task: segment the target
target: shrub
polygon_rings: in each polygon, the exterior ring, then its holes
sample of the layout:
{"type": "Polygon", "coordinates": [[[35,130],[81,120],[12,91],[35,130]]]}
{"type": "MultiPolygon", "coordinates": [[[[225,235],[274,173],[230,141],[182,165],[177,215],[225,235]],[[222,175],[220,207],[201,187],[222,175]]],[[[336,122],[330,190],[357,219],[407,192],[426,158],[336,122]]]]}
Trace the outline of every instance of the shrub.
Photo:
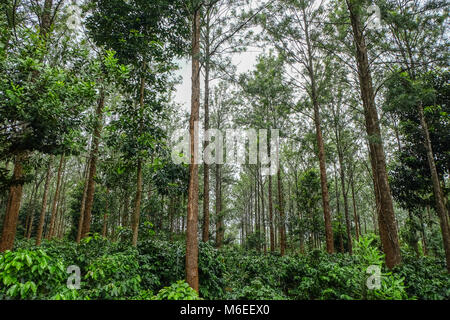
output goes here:
{"type": "Polygon", "coordinates": [[[417,299],[426,300],[450,300],[450,275],[446,272],[445,260],[429,257],[420,257],[418,258],[414,255],[402,255],[403,263],[395,268],[394,272],[405,279],[406,292],[411,297],[417,297],[417,299]]]}
{"type": "Polygon", "coordinates": [[[199,242],[199,286],[200,296],[205,299],[219,299],[223,298],[225,285],[224,276],[225,270],[224,257],[209,243],[199,242]]]}
{"type": "Polygon", "coordinates": [[[250,284],[230,293],[229,294],[229,298],[236,300],[285,300],[288,298],[283,295],[279,289],[266,285],[259,279],[260,278],[252,280],[250,284]]]}
{"type": "Polygon", "coordinates": [[[41,249],[35,250],[19,249],[16,251],[7,251],[0,256],[0,299],[38,299],[47,298],[58,292],[65,284],[66,274],[62,261],[57,259],[52,258],[41,249]]]}
{"type": "MultiPolygon", "coordinates": [[[[139,255],[140,273],[142,276],[142,287],[156,291],[177,281],[185,277],[185,247],[183,243],[179,242],[172,242],[150,239],[138,244],[139,255]]],[[[207,299],[220,299],[223,295],[223,289],[225,285],[223,277],[225,270],[224,259],[219,253],[210,243],[199,242],[199,271],[200,295],[207,299]]]]}
{"type": "Polygon", "coordinates": [[[167,241],[155,240],[149,240],[138,242],[140,273],[142,276],[142,287],[156,291],[157,291],[163,287],[168,286],[180,279],[184,278],[185,249],[181,243],[177,242],[171,243],[167,241]]]}
{"type": "Polygon", "coordinates": [[[93,261],[88,267],[82,286],[86,288],[86,293],[90,298],[105,299],[118,299],[137,295],[140,291],[140,285],[141,279],[139,273],[139,266],[136,252],[117,253],[110,255],[105,255],[93,261]]]}
{"type": "Polygon", "coordinates": [[[171,285],[160,290],[156,296],[152,297],[152,300],[201,300],[198,295],[196,291],[191,288],[184,280],[180,280],[171,285]]]}

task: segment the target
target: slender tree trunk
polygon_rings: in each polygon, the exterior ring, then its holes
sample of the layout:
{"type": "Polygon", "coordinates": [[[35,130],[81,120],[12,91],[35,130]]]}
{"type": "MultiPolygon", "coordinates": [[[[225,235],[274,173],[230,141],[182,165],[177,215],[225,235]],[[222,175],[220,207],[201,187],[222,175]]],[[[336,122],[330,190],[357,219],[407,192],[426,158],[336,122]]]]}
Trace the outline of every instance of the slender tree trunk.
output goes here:
{"type": "Polygon", "coordinates": [[[41,243],[41,242],[45,220],[46,211],[47,207],[48,194],[50,185],[51,177],[51,168],[54,158],[54,156],[52,155],[49,162],[47,170],[46,180],[44,188],[44,193],[41,208],[40,218],[39,221],[36,237],[36,244],[38,247],[41,243]]]}
{"type": "Polygon", "coordinates": [[[337,175],[336,163],[334,163],[334,172],[335,192],[337,213],[337,216],[336,214],[339,224],[339,244],[340,248],[339,249],[341,253],[345,252],[343,240],[342,231],[342,219],[340,209],[340,194],[337,175]]]}
{"type": "MultiPolygon", "coordinates": [[[[182,234],[185,234],[186,230],[186,222],[185,215],[182,215],[182,227],[181,225],[182,234]]],[[[184,195],[183,196],[183,209],[186,203],[186,199],[184,195]]]]}
{"type": "Polygon", "coordinates": [[[346,190],[345,179],[345,170],[343,162],[344,162],[343,156],[342,154],[342,150],[339,150],[339,154],[338,159],[339,157],[340,175],[341,185],[344,203],[344,210],[346,225],[348,248],[349,254],[352,255],[352,246],[351,227],[348,204],[348,195],[346,190]]]}
{"type": "MultiPolygon", "coordinates": [[[[56,231],[55,236],[62,240],[64,234],[64,230],[63,232],[64,227],[65,214],[66,206],[65,208],[66,200],[65,194],[66,192],[66,184],[67,183],[63,182],[63,186],[62,191],[60,194],[60,201],[58,217],[59,219],[56,231]]],[[[63,176],[63,181],[64,181],[64,177],[63,176]]]]}
{"type": "Polygon", "coordinates": [[[256,165],[255,178],[255,196],[256,216],[257,225],[256,223],[256,229],[258,240],[258,251],[261,252],[261,213],[260,209],[261,209],[260,205],[259,188],[259,167],[260,166],[256,165]]]}
{"type": "Polygon", "coordinates": [[[98,156],[99,146],[102,128],[103,116],[103,112],[105,97],[103,87],[100,91],[100,96],[97,102],[96,114],[96,122],[94,130],[92,146],[90,157],[89,173],[87,183],[87,193],[84,213],[83,224],[81,235],[81,239],[87,237],[90,231],[92,209],[94,200],[95,188],[95,180],[94,180],[96,173],[98,156]]]}
{"type": "Polygon", "coordinates": [[[142,194],[142,160],[140,159],[138,160],[137,169],[137,188],[136,192],[135,205],[133,215],[132,227],[133,235],[132,244],[133,246],[137,246],[138,234],[140,215],[140,210],[142,194]]]}
{"type": "Polygon", "coordinates": [[[280,251],[282,257],[285,254],[286,246],[286,236],[285,217],[284,206],[283,193],[283,189],[281,177],[281,170],[279,166],[277,174],[278,192],[279,207],[280,219],[280,226],[279,230],[280,240],[280,251]]]}
{"type": "Polygon", "coordinates": [[[259,168],[259,175],[260,187],[261,207],[262,225],[263,233],[262,231],[264,253],[267,253],[266,233],[266,219],[265,210],[264,191],[264,187],[262,178],[261,165],[260,163],[258,164],[259,168]]]}
{"type": "Polygon", "coordinates": [[[54,236],[60,238],[61,230],[61,226],[63,222],[64,218],[64,214],[65,212],[63,206],[65,202],[66,182],[66,166],[67,162],[65,160],[62,172],[61,185],[59,195],[58,204],[58,208],[56,218],[54,236]]]}
{"type": "Polygon", "coordinates": [[[421,231],[422,240],[423,252],[424,256],[427,256],[428,254],[427,242],[426,238],[424,222],[423,216],[423,212],[420,213],[421,231]]]}
{"type": "MultiPolygon", "coordinates": [[[[209,144],[208,137],[206,133],[209,128],[209,88],[210,58],[210,12],[208,8],[206,15],[205,38],[205,75],[204,84],[205,88],[204,97],[204,107],[205,115],[204,124],[205,136],[204,149],[206,149],[209,144]]],[[[209,239],[209,226],[210,222],[209,201],[209,166],[205,161],[204,166],[204,185],[203,216],[203,226],[202,241],[206,243],[209,239]]]]}
{"type": "Polygon", "coordinates": [[[130,196],[128,190],[125,190],[125,194],[123,211],[122,218],[122,227],[127,229],[128,225],[129,208],[130,196]]]}
{"type": "Polygon", "coordinates": [[[13,248],[16,232],[22,194],[23,184],[22,177],[23,179],[23,160],[22,155],[17,155],[15,160],[15,164],[12,183],[10,189],[7,208],[3,224],[2,236],[0,242],[0,252],[3,252],[7,250],[12,250],[13,248]]]}
{"type": "MultiPolygon", "coordinates": [[[[142,195],[142,160],[140,156],[138,156],[137,170],[136,193],[134,210],[133,215],[133,224],[132,222],[133,236],[132,245],[137,246],[140,216],[140,211],[142,195]]],[[[141,77],[140,92],[140,110],[139,110],[141,118],[140,117],[139,132],[141,136],[143,129],[143,120],[144,104],[145,84],[145,80],[144,76],[141,77]]],[[[143,65],[143,71],[145,71],[145,62],[144,60],[143,65]]]]}
{"type": "Polygon", "coordinates": [[[106,194],[106,199],[105,210],[103,218],[102,236],[104,238],[106,238],[107,234],[108,217],[109,205],[109,195],[110,191],[107,187],[106,194]]]}
{"type": "Polygon", "coordinates": [[[82,199],[81,204],[80,213],[77,232],[76,242],[79,243],[81,239],[82,230],[83,226],[84,219],[85,205],[87,196],[88,184],[88,178],[90,169],[89,168],[90,162],[88,159],[86,162],[84,176],[83,174],[84,182],[84,187],[82,199]]]}
{"type": "MultiPolygon", "coordinates": [[[[220,164],[216,164],[215,176],[216,184],[215,190],[216,202],[216,246],[217,248],[221,248],[223,244],[223,219],[222,204],[221,175],[221,166],[220,164]]],[[[247,222],[247,226],[251,225],[247,222]]],[[[248,230],[247,233],[248,235],[248,230]]]]}
{"type": "Polygon", "coordinates": [[[427,123],[425,119],[423,108],[422,104],[420,102],[418,109],[422,128],[424,137],[424,144],[426,149],[428,162],[431,174],[433,184],[433,188],[434,196],[435,200],[436,210],[438,214],[440,223],[442,235],[445,254],[446,258],[447,270],[450,274],[450,232],[448,224],[448,216],[447,210],[444,203],[443,196],[435,163],[433,151],[427,123]]]}
{"type": "Polygon", "coordinates": [[[327,252],[331,254],[334,250],[333,233],[331,221],[331,211],[329,203],[329,198],[328,185],[326,173],[325,154],[322,132],[320,126],[320,118],[319,114],[318,105],[314,107],[316,133],[319,152],[319,161],[320,173],[322,196],[322,202],[324,214],[326,243],[327,252]]]}
{"type": "Polygon", "coordinates": [[[356,241],[359,241],[360,228],[359,227],[359,218],[358,218],[356,202],[355,196],[354,183],[353,177],[352,176],[351,183],[352,200],[354,217],[355,229],[355,233],[356,241]]]}
{"type": "Polygon", "coordinates": [[[327,252],[331,255],[334,251],[333,233],[331,219],[331,211],[329,203],[329,195],[327,181],[325,152],[321,124],[319,100],[313,62],[312,46],[310,41],[309,22],[307,20],[306,8],[302,8],[303,12],[303,17],[305,29],[305,37],[307,48],[308,66],[307,69],[310,80],[311,90],[311,98],[314,109],[314,120],[318,150],[320,173],[322,196],[322,201],[324,214],[325,230],[327,252]]]}
{"type": "Polygon", "coordinates": [[[192,94],[191,105],[190,128],[190,154],[189,177],[187,216],[186,249],[186,281],[194,290],[198,292],[199,288],[198,261],[198,240],[197,236],[198,230],[198,191],[199,187],[198,182],[198,133],[196,129],[199,118],[200,80],[200,67],[199,63],[200,53],[200,14],[201,8],[197,6],[193,14],[192,37],[192,94]]]}
{"type": "Polygon", "coordinates": [[[30,199],[29,206],[27,212],[26,227],[25,225],[24,237],[28,239],[30,238],[28,236],[31,232],[32,226],[33,226],[35,203],[35,195],[37,194],[40,183],[37,179],[35,184],[34,184],[30,199]]]}
{"type": "Polygon", "coordinates": [[[53,200],[51,215],[50,223],[46,238],[51,240],[54,236],[55,223],[56,219],[57,212],[57,208],[59,197],[61,182],[62,170],[64,162],[65,157],[63,153],[60,158],[60,161],[57,174],[57,178],[55,192],[53,200]]]}
{"type": "MultiPolygon", "coordinates": [[[[268,212],[270,241],[270,251],[273,252],[275,251],[275,238],[273,220],[273,209],[272,188],[272,176],[269,171],[268,180],[268,212]]],[[[270,164],[271,146],[271,137],[269,136],[267,140],[267,147],[269,158],[269,162],[270,164]]]]}
{"type": "Polygon", "coordinates": [[[369,144],[371,156],[371,162],[375,183],[375,195],[378,200],[377,202],[378,220],[380,233],[380,237],[385,255],[386,264],[388,268],[392,268],[401,263],[401,257],[394,211],[386,167],[386,162],[377,111],[375,103],[375,96],[372,84],[371,72],[369,66],[367,49],[359,15],[355,4],[355,0],[346,0],[347,5],[350,15],[350,19],[352,27],[356,56],[361,94],[365,116],[366,128],[369,139],[369,144]]]}
{"type": "Polygon", "coordinates": [[[175,197],[172,195],[170,195],[169,198],[169,209],[168,207],[169,213],[169,234],[170,240],[171,242],[173,238],[174,228],[174,224],[175,206],[175,200],[174,202],[175,197]]]}

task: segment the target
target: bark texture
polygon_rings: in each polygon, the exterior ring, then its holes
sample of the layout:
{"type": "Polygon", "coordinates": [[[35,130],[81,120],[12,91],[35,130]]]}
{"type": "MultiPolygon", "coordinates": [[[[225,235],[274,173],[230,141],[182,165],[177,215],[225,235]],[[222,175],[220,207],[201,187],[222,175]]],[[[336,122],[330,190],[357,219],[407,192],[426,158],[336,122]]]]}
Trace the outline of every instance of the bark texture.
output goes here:
{"type": "Polygon", "coordinates": [[[198,292],[199,288],[198,263],[198,240],[197,236],[198,230],[198,193],[199,189],[198,178],[198,156],[197,152],[198,142],[198,132],[195,132],[199,118],[200,90],[200,65],[199,61],[200,55],[200,9],[198,6],[193,13],[192,38],[192,90],[191,105],[190,128],[190,154],[189,177],[188,199],[187,210],[186,250],[186,281],[192,288],[198,292]]]}
{"type": "Polygon", "coordinates": [[[84,212],[84,216],[82,220],[82,227],[81,238],[87,237],[90,231],[92,210],[94,200],[95,186],[95,178],[97,166],[98,154],[100,139],[102,128],[103,113],[104,103],[105,98],[103,89],[101,89],[99,99],[98,97],[96,112],[96,122],[93,135],[93,139],[90,156],[89,173],[88,175],[86,200],[84,212]]]}
{"type": "Polygon", "coordinates": [[[364,111],[366,129],[369,140],[370,157],[374,181],[375,196],[377,200],[377,208],[379,231],[385,257],[387,267],[392,268],[401,263],[400,249],[398,239],[398,233],[396,224],[392,198],[388,181],[385,156],[377,110],[375,103],[375,98],[368,58],[368,53],[359,14],[354,0],[346,0],[347,6],[349,11],[353,34],[359,81],[364,111]]]}

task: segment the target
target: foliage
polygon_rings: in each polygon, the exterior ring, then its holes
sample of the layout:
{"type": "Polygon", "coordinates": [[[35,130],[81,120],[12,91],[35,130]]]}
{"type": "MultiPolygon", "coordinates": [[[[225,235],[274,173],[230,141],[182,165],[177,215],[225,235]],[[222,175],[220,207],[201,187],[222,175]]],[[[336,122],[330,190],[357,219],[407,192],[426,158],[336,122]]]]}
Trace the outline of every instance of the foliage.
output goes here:
{"type": "MultiPolygon", "coordinates": [[[[376,300],[405,299],[449,299],[450,276],[446,273],[444,260],[428,257],[419,257],[403,252],[404,263],[391,271],[385,269],[383,255],[379,248],[379,237],[370,234],[355,242],[354,255],[340,254],[329,255],[317,249],[303,255],[295,254],[283,256],[243,250],[232,246],[225,247],[220,252],[208,243],[201,243],[199,260],[200,296],[204,299],[272,300],[283,299],[307,300],[362,299],[376,300]],[[371,265],[381,266],[381,289],[369,290],[366,284],[369,275],[366,269],[371,265]]],[[[44,241],[40,249],[28,241],[19,241],[17,251],[9,251],[0,256],[0,293],[4,299],[44,299],[67,300],[102,299],[127,299],[144,300],[179,299],[183,300],[198,299],[197,295],[181,280],[184,276],[184,247],[182,243],[151,239],[138,243],[138,248],[107,240],[97,235],[83,240],[80,244],[64,241],[44,241]],[[66,287],[67,274],[64,268],[70,265],[79,265],[82,274],[80,290],[71,290],[66,287]]]]}
{"type": "Polygon", "coordinates": [[[19,249],[16,251],[7,251],[0,256],[0,299],[42,299],[50,297],[59,290],[64,282],[65,272],[62,261],[57,259],[53,259],[42,249],[35,250],[23,249],[19,249]]]}
{"type": "Polygon", "coordinates": [[[413,296],[423,300],[450,300],[450,275],[445,270],[445,263],[444,259],[434,259],[430,257],[423,256],[418,258],[414,255],[403,255],[403,264],[395,268],[394,272],[405,278],[406,290],[408,296],[413,296]]]}
{"type": "Polygon", "coordinates": [[[118,253],[110,255],[105,255],[93,261],[88,267],[84,277],[85,285],[90,289],[86,291],[88,296],[97,299],[114,299],[123,298],[136,295],[140,289],[141,278],[139,274],[139,266],[136,253],[134,254],[126,254],[118,253]]]}
{"type": "Polygon", "coordinates": [[[168,287],[164,287],[164,288],[160,290],[156,296],[152,297],[152,300],[200,300],[196,291],[191,288],[184,280],[180,280],[168,287]]]}
{"type": "Polygon", "coordinates": [[[199,292],[201,297],[205,299],[223,299],[224,291],[225,284],[223,276],[225,269],[224,261],[226,257],[224,257],[209,243],[200,242],[199,247],[199,271],[200,287],[199,292]]]}

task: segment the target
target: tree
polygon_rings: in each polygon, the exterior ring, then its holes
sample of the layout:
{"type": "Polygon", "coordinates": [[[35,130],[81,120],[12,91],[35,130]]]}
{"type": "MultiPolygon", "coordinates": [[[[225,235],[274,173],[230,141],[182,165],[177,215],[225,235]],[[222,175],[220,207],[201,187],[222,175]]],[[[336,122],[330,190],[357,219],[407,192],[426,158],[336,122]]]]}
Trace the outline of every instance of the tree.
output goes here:
{"type": "Polygon", "coordinates": [[[198,227],[198,193],[199,189],[198,178],[198,124],[199,118],[200,96],[200,25],[201,3],[195,1],[192,5],[192,43],[191,47],[192,67],[192,82],[191,111],[189,125],[189,132],[190,136],[189,147],[189,155],[190,159],[189,166],[189,182],[188,193],[187,216],[186,245],[186,281],[197,293],[199,289],[198,262],[198,241],[197,237],[198,227]]]}
{"type": "Polygon", "coordinates": [[[89,18],[87,24],[96,43],[106,45],[115,50],[121,63],[131,64],[134,66],[130,83],[127,91],[138,101],[138,109],[134,103],[129,102],[128,109],[135,117],[131,119],[125,118],[133,130],[128,130],[127,134],[131,134],[134,140],[138,142],[132,155],[136,163],[136,190],[132,220],[133,238],[133,246],[137,245],[143,188],[142,174],[144,163],[144,158],[154,139],[150,133],[146,125],[151,118],[148,111],[148,107],[154,107],[152,111],[160,109],[162,98],[157,94],[171,90],[167,80],[167,72],[174,68],[170,60],[175,56],[182,53],[186,35],[184,10],[181,1],[175,1],[169,2],[164,0],[150,2],[141,0],[125,1],[107,1],[101,0],[96,2],[94,12],[89,18]],[[112,15],[116,20],[111,20],[112,15]],[[150,88],[146,87],[151,84],[150,88]]]}
{"type": "Polygon", "coordinates": [[[77,55],[73,56],[72,69],[66,66],[50,66],[42,62],[46,53],[47,48],[41,36],[31,32],[25,32],[23,36],[23,43],[14,54],[9,55],[7,59],[2,61],[1,97],[4,107],[0,112],[3,123],[2,131],[8,143],[5,151],[9,156],[14,155],[16,167],[11,185],[9,201],[4,223],[0,250],[4,251],[12,248],[14,240],[24,181],[24,166],[29,155],[35,151],[47,153],[59,153],[64,147],[68,135],[79,128],[83,118],[82,110],[90,103],[94,94],[92,86],[83,73],[84,68],[78,68],[77,55]],[[78,102],[73,100],[72,96],[79,96],[78,102]],[[34,101],[30,106],[29,101],[34,101]]]}
{"type": "Polygon", "coordinates": [[[413,200],[416,205],[424,206],[423,196],[430,191],[423,188],[423,180],[411,171],[411,164],[421,168],[415,172],[423,172],[425,176],[430,177],[432,190],[434,197],[434,205],[439,218],[448,268],[450,264],[450,236],[448,218],[448,210],[444,202],[444,196],[441,186],[440,177],[448,171],[448,156],[445,151],[448,147],[448,122],[446,118],[448,106],[445,98],[448,90],[444,84],[448,78],[448,72],[441,73],[437,72],[423,75],[415,80],[411,79],[407,73],[394,73],[389,81],[389,88],[387,92],[386,108],[399,116],[401,129],[408,138],[400,154],[400,159],[403,166],[396,171],[402,175],[394,175],[396,182],[396,194],[403,205],[412,210],[408,201],[413,200]],[[434,130],[430,130],[424,110],[427,110],[428,118],[432,120],[431,125],[434,130]],[[411,158],[411,151],[419,155],[411,158]],[[404,195],[410,195],[409,200],[405,201],[404,195]],[[433,140],[429,131],[433,132],[433,140]],[[437,149],[437,154],[432,150],[437,149]]]}
{"type": "Polygon", "coordinates": [[[372,83],[371,71],[369,66],[368,55],[363,28],[361,21],[361,12],[363,9],[363,1],[357,0],[346,0],[346,4],[350,15],[350,20],[352,28],[355,53],[358,69],[358,75],[364,111],[366,128],[369,140],[370,156],[374,180],[374,186],[377,206],[380,235],[387,266],[391,268],[401,263],[401,257],[392,199],[388,179],[386,167],[386,162],[377,109],[375,103],[375,96],[372,83]]]}
{"type": "MultiPolygon", "coordinates": [[[[258,59],[255,71],[242,75],[240,79],[240,85],[254,110],[249,110],[244,113],[243,117],[250,120],[251,125],[269,129],[278,128],[283,128],[292,100],[292,89],[286,85],[284,70],[284,61],[283,56],[276,57],[271,53],[267,55],[261,55],[258,59]]],[[[272,190],[272,176],[273,172],[269,172],[268,177],[268,216],[271,252],[275,250],[275,243],[272,190]]],[[[267,141],[260,140],[260,148],[262,148],[261,143],[267,142],[266,150],[268,154],[268,159],[271,164],[275,160],[270,158],[273,156],[278,157],[279,150],[272,150],[272,139],[269,131],[267,137],[267,141]]],[[[283,206],[279,204],[280,214],[282,217],[281,230],[281,234],[283,238],[283,251],[284,249],[284,217],[283,206]]],[[[278,165],[277,170],[277,176],[280,181],[278,185],[280,195],[281,189],[281,175],[280,168],[278,165]]],[[[279,196],[280,204],[283,199],[279,196]]]]}
{"type": "Polygon", "coordinates": [[[280,14],[274,15],[266,15],[262,17],[261,22],[264,28],[275,42],[276,47],[281,53],[286,55],[287,59],[294,71],[301,75],[297,80],[293,77],[292,82],[306,91],[308,95],[313,108],[313,119],[316,131],[319,165],[321,175],[322,197],[322,203],[326,233],[327,253],[334,253],[333,240],[333,234],[331,222],[331,215],[326,168],[325,149],[322,129],[321,124],[320,105],[323,93],[323,85],[322,87],[323,72],[319,63],[326,61],[318,50],[314,44],[318,39],[319,33],[314,31],[313,29],[323,17],[323,9],[321,5],[314,4],[313,2],[299,0],[301,1],[280,1],[271,9],[280,14]]]}

